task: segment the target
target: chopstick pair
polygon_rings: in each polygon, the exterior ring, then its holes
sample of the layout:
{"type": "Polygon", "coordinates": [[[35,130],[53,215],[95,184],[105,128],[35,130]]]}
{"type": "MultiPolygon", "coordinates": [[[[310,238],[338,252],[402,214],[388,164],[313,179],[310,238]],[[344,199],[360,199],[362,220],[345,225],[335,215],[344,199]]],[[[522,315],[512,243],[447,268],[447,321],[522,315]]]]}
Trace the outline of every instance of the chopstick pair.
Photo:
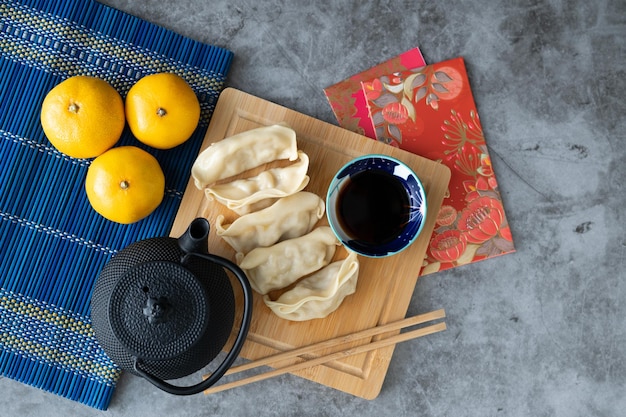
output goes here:
{"type": "MultiPolygon", "coordinates": [[[[385,338],[344,350],[339,351],[272,370],[256,375],[211,387],[204,391],[205,394],[211,394],[256,382],[287,373],[293,372],[337,360],[345,357],[370,351],[438,332],[446,329],[445,321],[435,324],[385,338]]],[[[445,311],[440,309],[387,324],[378,326],[295,349],[283,352],[243,364],[229,369],[224,375],[233,374],[304,355],[310,354],[318,350],[337,346],[368,337],[371,337],[413,326],[445,317],[445,311]]]]}

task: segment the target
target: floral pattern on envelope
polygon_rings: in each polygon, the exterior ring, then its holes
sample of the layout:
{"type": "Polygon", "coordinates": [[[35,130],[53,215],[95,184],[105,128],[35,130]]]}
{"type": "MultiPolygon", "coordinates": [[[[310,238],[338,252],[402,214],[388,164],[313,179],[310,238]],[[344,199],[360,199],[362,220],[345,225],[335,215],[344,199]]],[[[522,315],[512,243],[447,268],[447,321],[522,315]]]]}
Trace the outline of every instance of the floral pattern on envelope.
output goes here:
{"type": "Polygon", "coordinates": [[[431,239],[421,274],[427,274],[514,251],[513,241],[479,117],[470,87],[463,59],[458,58],[416,69],[397,72],[362,82],[377,140],[443,163],[452,169],[452,176],[449,186],[449,191],[437,216],[437,223],[431,239]]]}
{"type": "Polygon", "coordinates": [[[386,73],[425,66],[425,62],[420,49],[415,47],[397,56],[324,89],[325,94],[340,125],[344,128],[374,139],[375,135],[373,126],[370,119],[366,100],[361,87],[361,82],[386,73]]]}

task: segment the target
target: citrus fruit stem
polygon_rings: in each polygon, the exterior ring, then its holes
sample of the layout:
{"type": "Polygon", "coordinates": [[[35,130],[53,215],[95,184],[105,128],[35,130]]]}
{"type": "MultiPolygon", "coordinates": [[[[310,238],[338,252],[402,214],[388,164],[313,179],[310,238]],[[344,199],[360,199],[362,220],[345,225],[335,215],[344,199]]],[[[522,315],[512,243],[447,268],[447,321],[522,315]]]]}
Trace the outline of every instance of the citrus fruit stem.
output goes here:
{"type": "Polygon", "coordinates": [[[72,113],[78,113],[79,107],[76,103],[71,103],[68,108],[68,111],[72,113]]]}
{"type": "Polygon", "coordinates": [[[160,107],[159,107],[156,112],[158,116],[162,117],[166,115],[167,114],[166,110],[160,107]]]}
{"type": "Polygon", "coordinates": [[[129,184],[126,180],[122,180],[120,183],[120,188],[125,190],[129,188],[129,184]]]}

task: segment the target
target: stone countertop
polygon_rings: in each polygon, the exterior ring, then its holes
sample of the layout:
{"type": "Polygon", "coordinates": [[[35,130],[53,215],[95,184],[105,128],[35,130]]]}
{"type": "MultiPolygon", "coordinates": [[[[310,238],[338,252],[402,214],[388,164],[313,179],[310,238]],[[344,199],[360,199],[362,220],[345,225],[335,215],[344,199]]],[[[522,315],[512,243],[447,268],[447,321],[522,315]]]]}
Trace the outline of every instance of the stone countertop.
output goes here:
{"type": "Polygon", "coordinates": [[[420,278],[415,289],[408,315],[446,308],[448,331],[397,345],[380,396],[370,402],[288,374],[211,396],[174,397],[133,376],[124,374],[106,414],[6,378],[0,379],[0,415],[5,416],[251,416],[618,416],[626,410],[626,189],[626,3],[620,0],[568,1],[519,0],[423,2],[399,1],[378,2],[312,1],[103,0],[107,4],[197,40],[230,49],[236,54],[226,84],[330,123],[337,124],[322,89],[418,45],[429,64],[463,55],[518,252],[420,278]]]}

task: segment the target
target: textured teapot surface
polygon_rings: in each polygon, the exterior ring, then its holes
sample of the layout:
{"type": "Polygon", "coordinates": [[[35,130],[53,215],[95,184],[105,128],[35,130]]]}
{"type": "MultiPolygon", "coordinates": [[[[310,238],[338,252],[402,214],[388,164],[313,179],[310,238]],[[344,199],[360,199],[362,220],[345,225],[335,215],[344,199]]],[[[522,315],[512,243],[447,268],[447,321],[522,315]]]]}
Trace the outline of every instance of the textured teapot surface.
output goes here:
{"type": "Polygon", "coordinates": [[[141,360],[143,370],[161,379],[174,379],[188,375],[206,366],[223,348],[233,328],[235,306],[233,289],[223,267],[199,257],[186,255],[207,251],[208,223],[194,221],[185,235],[178,239],[166,237],[148,239],[133,243],[116,254],[103,269],[96,283],[92,299],[92,322],[96,337],[107,354],[122,369],[135,373],[134,364],[137,359],[141,360]]]}

